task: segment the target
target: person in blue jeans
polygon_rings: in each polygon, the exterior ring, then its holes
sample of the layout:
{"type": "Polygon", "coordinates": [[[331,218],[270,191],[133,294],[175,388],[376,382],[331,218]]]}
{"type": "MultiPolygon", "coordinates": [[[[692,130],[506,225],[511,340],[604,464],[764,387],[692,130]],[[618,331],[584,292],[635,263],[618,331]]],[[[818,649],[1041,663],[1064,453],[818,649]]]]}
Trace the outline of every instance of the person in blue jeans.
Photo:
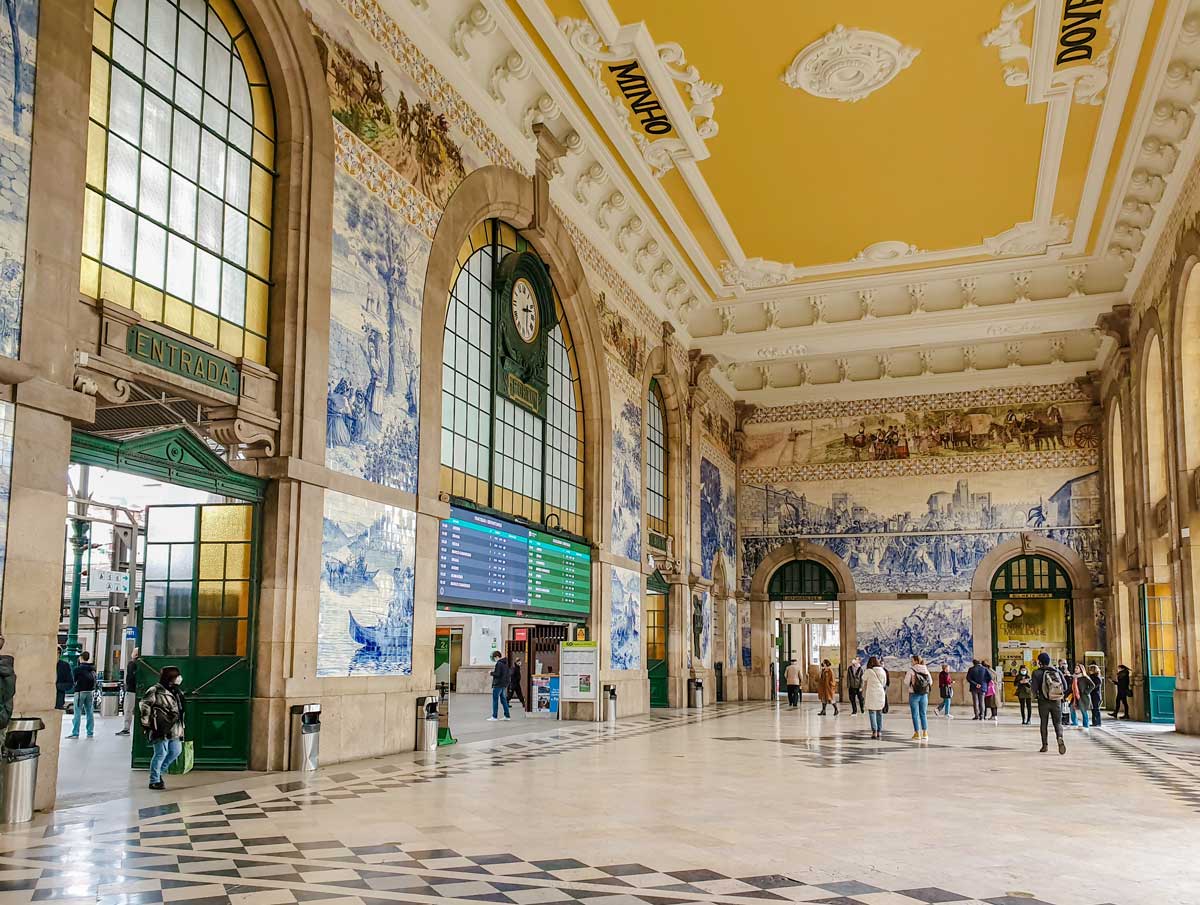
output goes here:
{"type": "Polygon", "coordinates": [[[887,704],[888,675],[876,656],[871,656],[864,671],[863,684],[864,703],[868,713],[872,739],[882,739],[883,711],[887,704]]]}
{"type": "Polygon", "coordinates": [[[149,688],[139,704],[139,722],[153,749],[150,765],[149,789],[164,790],[163,776],[182,751],[185,734],[185,698],[181,687],[182,679],[179,669],[173,666],[167,666],[161,671],[158,682],[149,688]]]}
{"type": "Polygon", "coordinates": [[[921,656],[913,655],[911,659],[911,665],[905,676],[905,685],[909,693],[909,704],[914,730],[912,738],[916,740],[928,740],[927,713],[929,694],[933,686],[933,679],[921,656]]]}
{"type": "Polygon", "coordinates": [[[94,734],[94,694],[96,687],[96,667],[90,660],[90,652],[82,651],[79,662],[72,671],[74,698],[74,709],[72,731],[68,738],[78,740],[82,719],[86,714],[86,736],[91,739],[94,734]]]}
{"type": "Polygon", "coordinates": [[[504,720],[510,720],[510,710],[507,698],[507,692],[510,682],[511,673],[508,664],[502,657],[499,650],[493,652],[492,657],[494,664],[492,675],[492,714],[487,721],[496,721],[498,717],[499,706],[503,706],[504,720]]]}

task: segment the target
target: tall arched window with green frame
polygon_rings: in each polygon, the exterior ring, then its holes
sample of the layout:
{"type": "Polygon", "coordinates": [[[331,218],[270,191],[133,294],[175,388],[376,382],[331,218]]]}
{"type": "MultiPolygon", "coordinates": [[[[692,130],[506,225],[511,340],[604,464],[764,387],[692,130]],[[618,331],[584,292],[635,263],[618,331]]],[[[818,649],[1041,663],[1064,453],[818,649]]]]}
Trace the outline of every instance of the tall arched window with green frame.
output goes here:
{"type": "Polygon", "coordinates": [[[455,499],[583,536],[584,425],[579,369],[572,336],[557,290],[553,290],[554,319],[546,334],[546,384],[544,414],[518,405],[496,389],[494,377],[495,325],[493,292],[502,262],[511,254],[533,251],[512,226],[496,219],[478,224],[460,249],[457,274],[450,290],[444,335],[440,490],[455,499]]]}
{"type": "Polygon", "coordinates": [[[669,463],[665,414],[666,410],[658,380],[652,379],[647,396],[646,421],[647,429],[646,476],[646,499],[647,529],[650,534],[650,547],[665,550],[668,533],[668,489],[669,463]]]}
{"type": "Polygon", "coordinates": [[[265,70],[252,37],[233,0],[95,0],[80,293],[134,310],[145,320],[162,324],[233,356],[266,363],[276,117],[265,70]]]}

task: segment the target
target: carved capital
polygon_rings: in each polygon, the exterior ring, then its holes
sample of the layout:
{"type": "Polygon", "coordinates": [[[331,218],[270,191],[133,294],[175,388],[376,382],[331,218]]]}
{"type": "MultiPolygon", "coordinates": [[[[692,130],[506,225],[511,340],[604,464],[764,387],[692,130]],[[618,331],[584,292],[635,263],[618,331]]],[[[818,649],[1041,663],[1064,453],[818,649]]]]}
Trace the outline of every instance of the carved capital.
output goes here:
{"type": "Polygon", "coordinates": [[[1115,305],[1111,311],[1100,315],[1097,319],[1096,326],[1100,332],[1114,339],[1118,347],[1123,349],[1130,347],[1130,336],[1132,313],[1132,307],[1128,304],[1115,305]]]}
{"type": "Polygon", "coordinates": [[[209,427],[209,433],[222,445],[231,448],[239,448],[247,458],[268,458],[275,455],[277,443],[276,431],[264,425],[245,419],[233,417],[214,421],[209,427]]]}

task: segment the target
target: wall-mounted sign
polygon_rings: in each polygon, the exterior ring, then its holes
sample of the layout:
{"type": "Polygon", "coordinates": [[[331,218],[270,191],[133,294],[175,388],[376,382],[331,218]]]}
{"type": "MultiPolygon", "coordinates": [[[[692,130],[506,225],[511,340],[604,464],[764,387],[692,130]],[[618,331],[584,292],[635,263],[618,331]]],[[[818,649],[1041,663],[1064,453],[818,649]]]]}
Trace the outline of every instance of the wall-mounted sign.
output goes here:
{"type": "Polygon", "coordinates": [[[520,628],[514,628],[513,633],[513,641],[528,641],[528,628],[522,627],[520,628]]]}
{"type": "Polygon", "coordinates": [[[131,358],[233,395],[238,395],[240,390],[240,375],[235,365],[213,354],[139,325],[131,325],[127,333],[126,352],[131,358]]]}
{"type": "Polygon", "coordinates": [[[90,590],[98,592],[128,594],[130,589],[130,577],[128,572],[100,569],[91,569],[88,574],[88,585],[90,590]]]}
{"type": "Polygon", "coordinates": [[[674,129],[663,106],[654,93],[638,61],[635,60],[607,66],[626,105],[642,130],[649,135],[660,137],[672,133],[674,129]]]}
{"type": "Polygon", "coordinates": [[[1104,0],[1066,0],[1061,22],[1058,41],[1059,49],[1055,60],[1056,65],[1092,59],[1097,31],[1096,25],[1101,22],[1104,0]]]}
{"type": "Polygon", "coordinates": [[[560,700],[565,701],[595,701],[598,690],[598,643],[593,641],[583,642],[563,641],[560,645],[560,700]]]}

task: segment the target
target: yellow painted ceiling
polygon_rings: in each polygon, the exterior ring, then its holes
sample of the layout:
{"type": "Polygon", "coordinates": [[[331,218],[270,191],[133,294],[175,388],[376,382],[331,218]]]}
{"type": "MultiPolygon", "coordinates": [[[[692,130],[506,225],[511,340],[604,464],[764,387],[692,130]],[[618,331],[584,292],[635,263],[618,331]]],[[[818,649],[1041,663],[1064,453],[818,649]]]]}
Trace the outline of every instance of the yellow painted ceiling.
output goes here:
{"type": "MultiPolygon", "coordinates": [[[[622,25],[644,20],[655,42],[677,42],[704,79],[725,86],[714,107],[720,133],[706,142],[711,156],[697,165],[746,256],[804,266],[835,267],[878,241],[901,241],[932,252],[965,249],[1031,218],[1047,107],[1026,104],[1026,88],[1005,85],[997,48],[982,46],[982,36],[998,24],[1005,1],[897,3],[893,0],[760,0],[732,4],[724,0],[611,0],[610,5],[622,25]],[[921,51],[909,67],[865,99],[851,103],[815,97],[780,80],[796,54],[838,25],[880,32],[921,51]]],[[[1054,202],[1054,213],[1075,220],[1103,107],[1074,103],[1054,202]]],[[[729,257],[682,177],[672,171],[660,182],[714,268],[729,257]]],[[[555,17],[587,18],[578,0],[543,0],[555,17]]],[[[1095,39],[1098,52],[1109,42],[1106,29],[1095,39]]],[[[1028,41],[1033,19],[1030,14],[1023,30],[1028,41]]],[[[1146,43],[1157,33],[1158,10],[1146,43]]],[[[1142,68],[1151,51],[1143,49],[1142,68]]]]}

